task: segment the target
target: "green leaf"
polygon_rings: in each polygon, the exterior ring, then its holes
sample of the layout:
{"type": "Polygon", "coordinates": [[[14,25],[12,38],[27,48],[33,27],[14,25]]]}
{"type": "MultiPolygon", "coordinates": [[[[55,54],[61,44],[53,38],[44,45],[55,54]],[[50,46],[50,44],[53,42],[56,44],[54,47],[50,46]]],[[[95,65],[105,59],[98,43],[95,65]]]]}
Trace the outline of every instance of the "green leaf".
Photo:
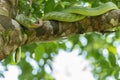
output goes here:
{"type": "Polygon", "coordinates": [[[54,9],[54,11],[59,11],[63,9],[62,5],[59,3],[57,4],[56,5],[54,9]]]}
{"type": "Polygon", "coordinates": [[[54,78],[49,74],[45,74],[45,80],[54,80],[54,78]]]}
{"type": "Polygon", "coordinates": [[[120,80],[119,73],[120,70],[118,65],[118,69],[115,69],[115,74],[114,75],[117,80],[120,80]]]}
{"type": "Polygon", "coordinates": [[[112,66],[115,67],[116,65],[116,58],[114,54],[113,53],[109,53],[109,54],[108,58],[112,66]]]}
{"type": "Polygon", "coordinates": [[[6,66],[8,63],[11,64],[15,64],[13,56],[15,54],[11,53],[5,60],[5,62],[4,60],[6,66]]]}
{"type": "Polygon", "coordinates": [[[4,78],[5,77],[1,71],[0,74],[0,78],[4,78]]]}
{"type": "Polygon", "coordinates": [[[20,67],[22,71],[22,73],[23,74],[19,75],[19,80],[27,80],[25,79],[29,80],[33,80],[33,76],[32,72],[33,68],[30,64],[24,61],[24,62],[20,64],[21,66],[20,67]]]}
{"type": "Polygon", "coordinates": [[[22,46],[22,52],[27,52],[27,51],[31,53],[34,53],[34,51],[38,45],[37,43],[31,43],[33,44],[29,44],[22,46]]]}
{"type": "Polygon", "coordinates": [[[116,38],[120,38],[120,29],[116,31],[116,36],[115,34],[116,38]]]}
{"type": "Polygon", "coordinates": [[[35,60],[39,61],[43,56],[43,55],[45,52],[44,46],[40,45],[35,49],[35,60]]]}
{"type": "Polygon", "coordinates": [[[59,49],[63,49],[66,50],[67,48],[65,44],[66,43],[59,42],[58,45],[59,45],[59,49]]]}
{"type": "Polygon", "coordinates": [[[70,2],[71,3],[79,1],[77,0],[60,0],[63,1],[70,2]]]}
{"type": "Polygon", "coordinates": [[[44,45],[45,47],[46,53],[49,53],[58,51],[58,44],[57,46],[56,42],[52,42],[48,43],[44,45]]]}
{"type": "Polygon", "coordinates": [[[46,0],[44,12],[45,14],[54,10],[55,4],[54,0],[48,0],[47,2],[46,0]]]}
{"type": "Polygon", "coordinates": [[[103,69],[106,68],[110,67],[109,66],[108,62],[104,59],[101,58],[100,61],[100,67],[101,65],[103,69]]]}
{"type": "Polygon", "coordinates": [[[116,48],[111,45],[108,49],[110,53],[116,54],[117,52],[116,53],[116,48]]]}

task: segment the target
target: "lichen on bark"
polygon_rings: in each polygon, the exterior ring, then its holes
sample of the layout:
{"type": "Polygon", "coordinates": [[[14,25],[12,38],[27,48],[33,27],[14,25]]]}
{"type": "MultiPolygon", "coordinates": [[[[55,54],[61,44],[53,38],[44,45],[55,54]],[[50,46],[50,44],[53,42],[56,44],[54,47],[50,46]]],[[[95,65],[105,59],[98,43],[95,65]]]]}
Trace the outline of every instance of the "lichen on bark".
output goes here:
{"type": "Polygon", "coordinates": [[[43,21],[43,22],[42,26],[34,29],[28,29],[20,25],[14,18],[17,15],[14,15],[14,11],[18,11],[12,8],[14,8],[13,6],[11,9],[11,6],[8,1],[10,0],[0,0],[0,60],[4,59],[6,57],[11,53],[17,48],[22,45],[28,44],[29,43],[38,42],[42,42],[54,40],[57,40],[61,38],[66,38],[72,35],[82,34],[88,32],[104,32],[108,30],[110,28],[116,27],[120,26],[120,10],[113,10],[106,13],[102,15],[98,16],[90,17],[90,16],[85,18],[82,20],[74,22],[69,22],[51,21],[43,21]]]}

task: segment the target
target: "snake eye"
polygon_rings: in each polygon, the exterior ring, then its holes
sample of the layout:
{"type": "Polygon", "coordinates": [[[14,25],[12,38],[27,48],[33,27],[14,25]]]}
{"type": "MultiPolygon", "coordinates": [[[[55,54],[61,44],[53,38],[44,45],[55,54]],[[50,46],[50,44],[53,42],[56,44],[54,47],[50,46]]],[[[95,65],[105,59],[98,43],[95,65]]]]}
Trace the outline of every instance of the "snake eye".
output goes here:
{"type": "Polygon", "coordinates": [[[36,27],[37,28],[42,26],[43,24],[43,23],[42,19],[40,19],[34,23],[36,27]]]}

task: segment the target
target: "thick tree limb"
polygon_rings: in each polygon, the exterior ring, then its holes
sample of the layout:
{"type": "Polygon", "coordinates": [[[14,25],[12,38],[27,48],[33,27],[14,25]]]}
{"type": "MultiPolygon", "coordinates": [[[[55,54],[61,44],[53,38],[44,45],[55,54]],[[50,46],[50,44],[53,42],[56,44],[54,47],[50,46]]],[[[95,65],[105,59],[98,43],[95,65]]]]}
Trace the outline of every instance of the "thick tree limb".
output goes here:
{"type": "MultiPolygon", "coordinates": [[[[72,35],[80,34],[88,32],[99,32],[103,31],[103,32],[109,29],[110,28],[116,27],[120,26],[120,10],[113,10],[105,14],[99,16],[91,17],[87,17],[84,19],[80,21],[70,23],[68,22],[49,21],[43,21],[43,23],[41,27],[34,29],[27,29],[22,27],[14,20],[10,18],[9,11],[6,6],[4,6],[8,13],[7,12],[5,16],[4,14],[0,12],[1,16],[0,14],[0,60],[4,59],[6,57],[11,53],[17,48],[22,45],[28,44],[29,43],[38,42],[49,41],[58,39],[71,36],[72,35]]],[[[0,9],[2,9],[1,6],[0,9]]]]}
{"type": "Polygon", "coordinates": [[[15,20],[14,20],[10,18],[14,18],[16,14],[15,13],[16,9],[15,11],[16,8],[15,6],[16,4],[15,2],[18,0],[0,0],[0,60],[4,59],[6,57],[15,50],[15,49],[23,44],[24,44],[24,43],[27,39],[27,35],[23,33],[22,34],[22,30],[20,26],[15,20]]]}
{"type": "Polygon", "coordinates": [[[24,43],[27,39],[27,35],[22,33],[22,29],[21,29],[19,24],[14,20],[11,19],[11,18],[1,15],[0,16],[0,61],[2,59],[11,53],[17,48],[23,44],[24,44],[24,43]]]}
{"type": "MultiPolygon", "coordinates": [[[[105,14],[99,16],[91,17],[87,17],[84,19],[80,21],[70,23],[68,22],[49,21],[44,21],[43,26],[35,30],[35,32],[36,32],[34,36],[36,36],[36,39],[38,39],[38,41],[47,41],[57,39],[62,37],[66,37],[76,34],[80,34],[88,32],[103,32],[108,30],[108,29],[120,26],[120,10],[115,10],[111,11],[105,14]]],[[[31,42],[30,40],[29,42],[31,42]]]]}

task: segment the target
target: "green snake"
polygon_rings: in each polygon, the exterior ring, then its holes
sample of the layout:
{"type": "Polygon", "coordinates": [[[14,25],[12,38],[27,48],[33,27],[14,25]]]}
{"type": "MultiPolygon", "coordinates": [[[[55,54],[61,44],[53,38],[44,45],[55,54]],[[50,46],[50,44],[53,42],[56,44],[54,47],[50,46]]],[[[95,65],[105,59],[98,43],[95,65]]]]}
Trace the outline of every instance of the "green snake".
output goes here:
{"type": "Polygon", "coordinates": [[[118,9],[118,8],[115,4],[111,2],[106,2],[108,3],[105,3],[99,6],[94,8],[90,8],[77,6],[71,7],[62,11],[58,12],[51,12],[42,17],[43,20],[54,20],[68,22],[73,22],[78,21],[83,19],[87,16],[97,16],[105,13],[109,11],[114,9],[118,9]]]}
{"type": "MultiPolygon", "coordinates": [[[[106,2],[108,3],[101,4],[100,6],[92,8],[84,7],[77,6],[71,7],[67,9],[65,9],[61,11],[58,12],[56,11],[51,12],[47,14],[40,19],[44,20],[53,20],[67,22],[73,22],[78,21],[83,19],[87,16],[97,16],[105,13],[109,11],[114,9],[118,9],[118,8],[115,4],[111,2],[106,2]]],[[[38,28],[39,26],[40,25],[36,25],[32,20],[31,22],[31,18],[28,17],[23,14],[19,14],[18,16],[17,14],[16,20],[22,25],[27,28],[38,28]]]]}

